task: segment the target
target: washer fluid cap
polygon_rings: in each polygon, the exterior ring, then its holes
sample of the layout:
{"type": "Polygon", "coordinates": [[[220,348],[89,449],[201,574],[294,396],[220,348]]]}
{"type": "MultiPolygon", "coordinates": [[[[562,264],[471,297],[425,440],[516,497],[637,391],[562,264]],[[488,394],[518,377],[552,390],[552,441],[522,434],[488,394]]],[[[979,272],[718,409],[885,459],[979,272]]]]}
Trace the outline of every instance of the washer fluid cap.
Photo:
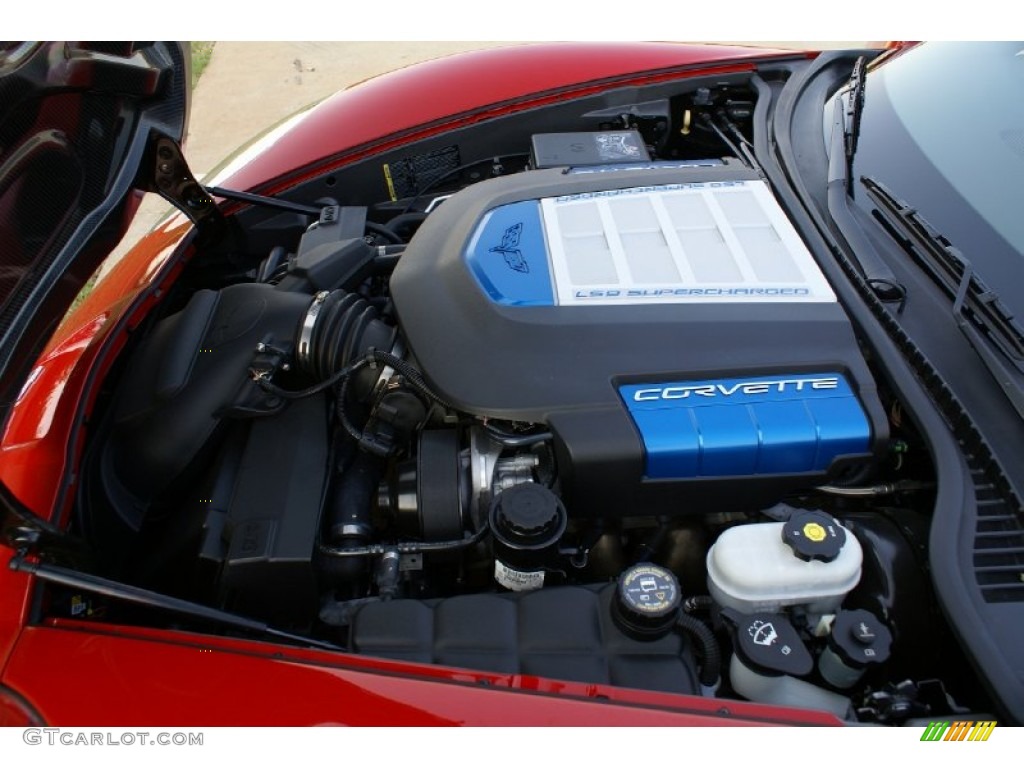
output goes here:
{"type": "Polygon", "coordinates": [[[792,550],[795,556],[804,561],[816,560],[828,563],[837,559],[846,541],[846,531],[831,516],[819,511],[797,511],[782,527],[782,539],[792,550]]]}
{"type": "Polygon", "coordinates": [[[799,677],[809,674],[813,668],[813,659],[799,635],[785,615],[764,613],[741,615],[730,609],[724,609],[723,616],[736,623],[736,652],[747,667],[761,674],[772,676],[785,675],[799,677]]]}

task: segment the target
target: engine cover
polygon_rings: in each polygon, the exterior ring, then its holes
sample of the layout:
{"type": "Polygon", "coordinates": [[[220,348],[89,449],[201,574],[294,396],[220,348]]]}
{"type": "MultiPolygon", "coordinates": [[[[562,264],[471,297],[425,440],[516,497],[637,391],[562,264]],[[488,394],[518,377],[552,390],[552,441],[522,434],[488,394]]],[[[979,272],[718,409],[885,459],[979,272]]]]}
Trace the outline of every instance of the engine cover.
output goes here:
{"type": "Polygon", "coordinates": [[[813,259],[763,181],[749,170],[730,166],[661,165],[644,167],[533,171],[482,183],[448,199],[420,228],[394,272],[390,286],[406,342],[429,382],[459,409],[478,416],[547,424],[555,435],[560,474],[574,514],[635,514],[770,504],[785,491],[822,481],[846,462],[868,460],[887,437],[886,418],[847,317],[813,259]]]}
{"type": "Polygon", "coordinates": [[[687,694],[699,694],[697,668],[689,642],[678,632],[652,640],[636,640],[623,633],[613,622],[611,607],[615,589],[613,585],[556,586],[534,592],[463,595],[437,600],[398,600],[367,604],[355,614],[352,626],[352,645],[357,652],[399,660],[479,669],[508,674],[520,674],[687,694]]]}

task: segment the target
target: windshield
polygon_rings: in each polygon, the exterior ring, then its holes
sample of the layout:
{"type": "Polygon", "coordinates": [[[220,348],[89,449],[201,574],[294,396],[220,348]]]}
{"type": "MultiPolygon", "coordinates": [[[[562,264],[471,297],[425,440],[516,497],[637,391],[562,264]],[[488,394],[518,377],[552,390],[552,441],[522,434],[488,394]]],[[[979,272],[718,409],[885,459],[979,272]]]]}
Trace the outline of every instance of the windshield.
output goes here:
{"type": "MultiPolygon", "coordinates": [[[[1024,43],[939,43],[914,48],[868,75],[860,137],[852,177],[870,176],[914,208],[963,252],[989,287],[997,291],[1016,316],[1024,316],[1024,283],[1020,280],[1024,254],[1024,43]]],[[[860,185],[855,185],[856,202],[869,213],[873,206],[860,185]]]]}

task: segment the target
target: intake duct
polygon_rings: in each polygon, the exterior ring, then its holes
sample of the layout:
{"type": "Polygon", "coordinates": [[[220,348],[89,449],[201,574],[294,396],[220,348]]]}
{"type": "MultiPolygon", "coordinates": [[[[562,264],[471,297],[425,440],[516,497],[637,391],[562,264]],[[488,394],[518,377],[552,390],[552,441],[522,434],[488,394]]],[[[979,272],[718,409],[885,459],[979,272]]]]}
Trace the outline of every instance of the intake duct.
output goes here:
{"type": "Polygon", "coordinates": [[[219,291],[199,290],[182,310],[160,321],[133,355],[115,398],[111,439],[106,442],[101,461],[106,494],[130,528],[138,529],[152,501],[167,491],[172,483],[203,463],[203,452],[225,417],[260,414],[254,405],[269,408],[272,404],[253,379],[254,370],[278,367],[294,356],[298,365],[286,387],[299,388],[320,382],[373,347],[390,352],[395,332],[368,302],[343,290],[317,293],[315,297],[265,284],[253,283],[230,286],[219,291]]]}
{"type": "Polygon", "coordinates": [[[390,351],[395,331],[380,319],[377,310],[361,297],[343,290],[317,293],[303,318],[296,339],[296,356],[300,367],[318,380],[324,380],[371,348],[390,351]]]}

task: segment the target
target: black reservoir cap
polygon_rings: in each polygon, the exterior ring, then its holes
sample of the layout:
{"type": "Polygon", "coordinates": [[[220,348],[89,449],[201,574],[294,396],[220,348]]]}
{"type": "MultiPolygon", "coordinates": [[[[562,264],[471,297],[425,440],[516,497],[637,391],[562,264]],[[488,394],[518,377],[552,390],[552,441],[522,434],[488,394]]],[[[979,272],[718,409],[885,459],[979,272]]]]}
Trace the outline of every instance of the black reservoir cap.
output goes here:
{"type": "Polygon", "coordinates": [[[809,674],[813,667],[813,658],[790,621],[785,615],[764,613],[752,614],[742,614],[732,609],[724,609],[721,614],[736,626],[736,637],[735,650],[744,664],[757,673],[773,676],[784,675],[799,677],[809,674]]]}
{"type": "Polygon", "coordinates": [[[681,609],[681,593],[678,581],[674,574],[666,568],[650,563],[638,563],[623,572],[618,580],[615,597],[612,603],[612,618],[615,623],[627,636],[640,640],[653,640],[665,636],[674,628],[681,609]]]}
{"type": "Polygon", "coordinates": [[[533,483],[522,483],[502,491],[492,502],[490,513],[490,522],[495,535],[506,545],[514,548],[531,549],[545,548],[557,543],[566,526],[567,516],[563,504],[555,494],[544,486],[533,483]]]}
{"type": "Polygon", "coordinates": [[[892,634],[888,627],[873,614],[866,610],[842,610],[836,616],[829,639],[829,648],[846,664],[855,668],[862,668],[871,664],[882,663],[889,658],[892,640],[892,634]]]}
{"type": "Polygon", "coordinates": [[[838,557],[846,541],[846,533],[836,520],[826,513],[815,510],[797,512],[784,524],[782,532],[783,541],[791,548],[795,556],[804,561],[818,560],[824,562],[832,562],[838,557]]]}

